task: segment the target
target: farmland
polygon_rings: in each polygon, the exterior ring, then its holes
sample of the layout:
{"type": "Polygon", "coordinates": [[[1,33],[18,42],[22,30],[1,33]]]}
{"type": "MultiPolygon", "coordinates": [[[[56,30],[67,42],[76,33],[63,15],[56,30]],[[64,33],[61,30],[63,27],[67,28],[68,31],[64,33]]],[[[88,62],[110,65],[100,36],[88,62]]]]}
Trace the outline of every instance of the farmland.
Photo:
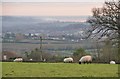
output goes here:
{"type": "MultiPolygon", "coordinates": [[[[61,41],[48,40],[44,40],[42,46],[42,50],[49,53],[50,52],[54,52],[59,53],[59,51],[61,55],[71,55],[75,49],[77,49],[81,47],[87,49],[93,49],[94,48],[95,50],[95,45],[93,45],[93,42],[82,41],[78,43],[73,42],[61,41]]],[[[3,51],[6,50],[10,51],[14,51],[20,54],[24,54],[25,51],[31,51],[35,49],[35,48],[39,48],[40,44],[39,45],[39,40],[32,40],[30,41],[29,39],[30,43],[2,43],[2,47],[3,51]]]]}
{"type": "Polygon", "coordinates": [[[19,62],[3,62],[2,65],[2,76],[5,77],[118,77],[118,65],[116,64],[111,65],[113,64],[83,64],[79,65],[78,63],[71,63],[73,64],[67,63],[39,63],[41,62],[37,63],[33,63],[19,62]]]}

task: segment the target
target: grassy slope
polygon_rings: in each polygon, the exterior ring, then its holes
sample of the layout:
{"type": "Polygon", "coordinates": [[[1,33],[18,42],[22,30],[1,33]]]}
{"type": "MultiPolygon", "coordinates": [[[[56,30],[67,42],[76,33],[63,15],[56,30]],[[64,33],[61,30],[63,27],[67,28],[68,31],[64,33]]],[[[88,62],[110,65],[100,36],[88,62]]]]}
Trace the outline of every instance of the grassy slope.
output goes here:
{"type": "Polygon", "coordinates": [[[32,77],[30,76],[35,77],[84,77],[82,76],[87,77],[117,77],[118,75],[117,76],[118,70],[118,65],[102,64],[84,64],[80,65],[78,64],[56,63],[29,63],[13,62],[5,62],[1,65],[3,66],[2,70],[3,68],[3,77],[32,77]]]}

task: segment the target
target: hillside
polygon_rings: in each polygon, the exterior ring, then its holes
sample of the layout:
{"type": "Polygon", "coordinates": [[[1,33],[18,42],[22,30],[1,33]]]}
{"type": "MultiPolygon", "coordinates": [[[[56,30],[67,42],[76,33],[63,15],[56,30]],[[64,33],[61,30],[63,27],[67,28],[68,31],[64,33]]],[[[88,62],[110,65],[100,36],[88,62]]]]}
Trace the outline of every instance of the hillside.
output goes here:
{"type": "Polygon", "coordinates": [[[47,33],[51,34],[53,31],[57,33],[62,33],[63,31],[66,32],[70,32],[75,33],[73,32],[83,30],[89,28],[89,25],[87,23],[83,22],[76,22],[71,20],[74,19],[75,18],[83,19],[82,18],[84,17],[79,17],[69,18],[67,19],[72,19],[69,21],[65,21],[63,20],[67,17],[60,18],[62,17],[56,18],[58,17],[43,17],[37,16],[39,17],[35,16],[37,17],[31,16],[3,16],[2,19],[2,23],[3,23],[2,27],[3,29],[3,33],[6,32],[13,32],[18,33],[16,32],[23,33],[40,33],[49,34],[47,33]]]}

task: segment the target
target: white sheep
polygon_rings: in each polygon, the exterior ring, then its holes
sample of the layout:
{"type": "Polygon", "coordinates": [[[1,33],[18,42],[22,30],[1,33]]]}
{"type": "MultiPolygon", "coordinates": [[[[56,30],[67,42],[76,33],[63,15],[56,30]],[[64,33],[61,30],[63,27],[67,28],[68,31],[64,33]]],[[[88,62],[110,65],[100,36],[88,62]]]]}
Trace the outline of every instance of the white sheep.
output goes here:
{"type": "Polygon", "coordinates": [[[84,63],[84,64],[87,63],[91,63],[92,61],[92,56],[88,55],[81,57],[80,61],[79,59],[79,64],[84,63]]]}
{"type": "Polygon", "coordinates": [[[28,59],[31,61],[33,61],[33,59],[28,59]]]}
{"type": "Polygon", "coordinates": [[[115,61],[110,61],[110,64],[116,64],[115,61]]]}
{"type": "Polygon", "coordinates": [[[73,58],[69,57],[70,58],[66,58],[62,61],[64,61],[64,63],[72,63],[73,62],[73,58]]]}
{"type": "Polygon", "coordinates": [[[21,58],[17,58],[13,61],[16,62],[22,62],[24,60],[21,58]]]}

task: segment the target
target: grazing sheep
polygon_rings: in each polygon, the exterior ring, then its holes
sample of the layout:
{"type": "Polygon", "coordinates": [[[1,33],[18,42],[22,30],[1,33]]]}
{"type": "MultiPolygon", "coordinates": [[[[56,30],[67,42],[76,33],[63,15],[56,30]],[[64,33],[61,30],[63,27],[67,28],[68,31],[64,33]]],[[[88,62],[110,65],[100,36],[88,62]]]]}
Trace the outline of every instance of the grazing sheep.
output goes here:
{"type": "Polygon", "coordinates": [[[24,60],[21,58],[17,58],[13,61],[16,62],[22,62],[24,60]]]}
{"type": "Polygon", "coordinates": [[[33,59],[28,59],[31,61],[33,61],[33,59]]]}
{"type": "Polygon", "coordinates": [[[116,64],[115,61],[110,61],[110,64],[116,64]]]}
{"type": "Polygon", "coordinates": [[[92,62],[92,57],[88,55],[81,57],[80,61],[79,59],[79,64],[84,63],[84,64],[87,63],[87,64],[92,62]]]}
{"type": "Polygon", "coordinates": [[[72,63],[73,62],[73,58],[69,57],[70,58],[65,58],[64,61],[64,63],[72,63]]]}

